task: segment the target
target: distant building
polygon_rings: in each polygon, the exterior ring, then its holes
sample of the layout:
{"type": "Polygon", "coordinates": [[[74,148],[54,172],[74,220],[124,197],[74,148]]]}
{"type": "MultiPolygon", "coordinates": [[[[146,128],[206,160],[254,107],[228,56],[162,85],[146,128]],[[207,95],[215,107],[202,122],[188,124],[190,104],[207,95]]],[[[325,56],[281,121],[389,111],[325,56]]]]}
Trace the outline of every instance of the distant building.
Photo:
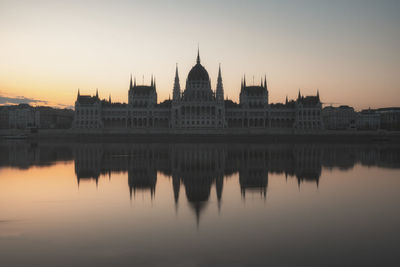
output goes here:
{"type": "Polygon", "coordinates": [[[8,107],[0,107],[0,129],[10,128],[9,127],[9,112],[8,107]]]}
{"type": "Polygon", "coordinates": [[[54,128],[62,129],[71,128],[74,115],[74,111],[67,109],[56,109],[49,107],[35,107],[35,116],[36,126],[43,129],[54,128]]]}
{"type": "Polygon", "coordinates": [[[266,78],[262,79],[260,85],[247,85],[244,77],[242,81],[239,104],[228,99],[224,100],[224,91],[221,71],[219,67],[217,82],[215,91],[212,90],[210,79],[207,70],[200,64],[200,57],[198,53],[195,66],[193,66],[188,75],[186,81],[185,90],[181,90],[177,67],[172,93],[173,99],[159,103],[157,101],[156,79],[152,77],[150,85],[137,85],[131,76],[128,94],[128,104],[116,103],[111,103],[111,95],[108,101],[99,99],[97,91],[95,96],[81,95],[79,91],[75,104],[75,114],[73,127],[80,129],[113,128],[142,129],[161,129],[165,128],[182,129],[213,129],[236,128],[256,128],[261,129],[280,128],[293,129],[301,131],[315,131],[323,128],[321,109],[322,109],[318,91],[316,96],[302,96],[299,91],[298,99],[290,101],[286,98],[285,104],[269,104],[269,94],[266,78]]]}
{"type": "Polygon", "coordinates": [[[381,108],[376,110],[376,111],[380,116],[380,127],[381,129],[390,130],[400,130],[400,107],[392,107],[388,108],[381,108]]]}
{"type": "Polygon", "coordinates": [[[357,120],[357,129],[362,130],[375,130],[379,129],[380,125],[380,114],[374,110],[370,109],[366,109],[358,113],[357,120]]]}
{"type": "Polygon", "coordinates": [[[30,127],[34,127],[36,126],[35,119],[35,113],[34,108],[27,104],[18,104],[20,105],[14,107],[9,110],[9,128],[13,128],[24,129],[30,127]]]}
{"type": "Polygon", "coordinates": [[[357,114],[354,110],[354,108],[348,106],[342,105],[343,106],[335,107],[329,106],[324,108],[322,111],[322,116],[325,129],[330,130],[343,130],[356,129],[357,114]]]}
{"type": "Polygon", "coordinates": [[[67,109],[57,109],[49,107],[33,107],[27,104],[18,104],[20,105],[2,107],[0,111],[0,128],[16,128],[18,129],[35,128],[45,129],[50,128],[71,128],[74,115],[73,110],[67,109]]]}

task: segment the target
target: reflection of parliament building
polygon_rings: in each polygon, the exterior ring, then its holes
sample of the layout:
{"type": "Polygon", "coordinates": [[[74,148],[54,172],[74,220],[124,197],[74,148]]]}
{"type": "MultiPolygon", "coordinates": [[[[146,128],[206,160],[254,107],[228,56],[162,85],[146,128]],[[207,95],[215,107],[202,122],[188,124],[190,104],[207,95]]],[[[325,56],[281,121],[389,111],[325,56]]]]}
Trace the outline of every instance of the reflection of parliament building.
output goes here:
{"type": "Polygon", "coordinates": [[[156,193],[156,185],[159,172],[171,178],[171,186],[173,190],[173,198],[176,203],[182,195],[180,191],[183,186],[186,198],[199,218],[200,214],[207,203],[214,186],[219,206],[223,197],[223,190],[224,180],[237,173],[242,198],[251,193],[259,194],[263,197],[267,196],[268,180],[268,174],[283,174],[287,177],[296,179],[299,185],[306,182],[311,182],[318,185],[321,174],[323,168],[331,168],[350,169],[356,164],[389,168],[400,168],[400,147],[393,144],[346,144],[238,144],[234,143],[228,144],[215,143],[211,144],[190,143],[186,144],[146,143],[139,144],[111,143],[98,144],[94,143],[73,143],[69,145],[43,144],[34,144],[14,142],[0,144],[0,167],[9,167],[28,168],[32,166],[38,166],[51,165],[58,161],[68,161],[75,160],[75,172],[78,184],[84,181],[93,181],[98,182],[101,177],[107,176],[111,178],[112,173],[127,173],[128,179],[127,183],[131,197],[137,192],[149,192],[152,198],[156,193]]]}
{"type": "Polygon", "coordinates": [[[145,129],[166,132],[162,129],[202,129],[206,130],[230,128],[241,129],[286,129],[317,130],[322,128],[321,105],[318,92],[316,96],[301,96],[300,91],[296,100],[287,101],[283,104],[270,104],[266,78],[258,85],[247,85],[246,78],[242,79],[239,104],[224,98],[224,92],[221,69],[219,69],[215,92],[212,88],[208,72],[200,63],[200,57],[198,53],[196,64],[189,72],[186,81],[185,90],[181,90],[177,67],[172,94],[172,100],[166,100],[161,103],[157,103],[156,81],[152,77],[150,85],[137,85],[136,80],[131,77],[128,95],[128,104],[113,103],[110,96],[109,100],[100,100],[97,91],[95,96],[81,95],[79,91],[75,105],[75,116],[73,126],[79,129],[145,129]]]}

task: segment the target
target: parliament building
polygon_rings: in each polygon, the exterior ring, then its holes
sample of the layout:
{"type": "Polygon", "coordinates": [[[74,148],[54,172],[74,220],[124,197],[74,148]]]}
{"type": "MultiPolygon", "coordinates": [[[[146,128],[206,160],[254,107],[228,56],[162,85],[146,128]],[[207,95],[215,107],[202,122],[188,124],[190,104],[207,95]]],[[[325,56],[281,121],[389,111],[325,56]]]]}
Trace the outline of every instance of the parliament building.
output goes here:
{"type": "Polygon", "coordinates": [[[177,67],[172,93],[172,99],[158,103],[156,81],[152,76],[150,85],[139,85],[131,77],[128,95],[128,103],[115,103],[111,101],[111,95],[108,100],[99,98],[98,93],[94,96],[78,94],[75,104],[75,112],[73,127],[82,131],[86,129],[125,129],[134,132],[138,130],[169,132],[176,131],[182,131],[187,132],[201,130],[222,132],[226,129],[246,129],[268,131],[275,129],[282,130],[316,131],[323,128],[321,112],[322,106],[318,93],[314,96],[302,96],[300,90],[296,100],[290,100],[286,99],[285,103],[269,104],[269,93],[266,78],[262,79],[260,85],[246,85],[246,78],[242,78],[239,103],[224,98],[224,88],[220,67],[215,90],[213,90],[208,72],[201,63],[198,52],[196,63],[190,71],[187,77],[184,89],[182,91],[177,67]]]}

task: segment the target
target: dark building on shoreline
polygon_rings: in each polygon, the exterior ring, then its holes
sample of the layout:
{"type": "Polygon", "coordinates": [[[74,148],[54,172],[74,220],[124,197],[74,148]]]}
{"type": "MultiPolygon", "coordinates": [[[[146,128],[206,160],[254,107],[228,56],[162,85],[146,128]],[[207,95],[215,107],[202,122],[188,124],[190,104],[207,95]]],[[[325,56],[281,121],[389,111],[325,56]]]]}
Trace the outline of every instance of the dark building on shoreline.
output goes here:
{"type": "Polygon", "coordinates": [[[95,96],[81,95],[79,91],[75,105],[75,114],[73,127],[77,129],[181,129],[185,130],[196,129],[212,130],[233,128],[260,129],[292,129],[308,131],[315,131],[323,128],[321,112],[322,106],[318,93],[314,96],[302,96],[300,90],[296,100],[288,100],[283,104],[270,104],[266,77],[262,79],[260,85],[248,85],[245,77],[242,79],[239,104],[224,98],[224,92],[221,68],[219,68],[217,79],[216,90],[212,89],[211,82],[208,72],[201,63],[199,53],[196,62],[188,74],[184,90],[182,91],[177,67],[172,93],[173,98],[160,103],[157,102],[156,80],[152,77],[150,85],[137,85],[136,80],[131,77],[128,95],[128,103],[124,104],[111,102],[111,97],[107,100],[100,100],[97,91],[95,96]]]}

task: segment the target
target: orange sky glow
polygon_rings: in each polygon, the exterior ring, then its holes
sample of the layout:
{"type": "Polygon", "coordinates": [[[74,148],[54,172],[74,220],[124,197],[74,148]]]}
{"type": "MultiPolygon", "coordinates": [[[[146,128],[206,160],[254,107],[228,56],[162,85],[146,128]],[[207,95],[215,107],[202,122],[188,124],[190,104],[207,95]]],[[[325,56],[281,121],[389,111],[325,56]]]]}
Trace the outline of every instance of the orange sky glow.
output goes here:
{"type": "Polygon", "coordinates": [[[61,1],[16,1],[0,0],[0,13],[0,105],[17,103],[25,101],[35,105],[47,105],[63,107],[73,107],[79,87],[81,94],[95,94],[97,87],[101,98],[107,98],[111,94],[113,101],[127,102],[130,73],[135,76],[139,84],[143,81],[149,85],[151,74],[157,78],[158,102],[169,98],[172,93],[175,66],[178,62],[181,84],[184,89],[187,74],[194,64],[199,43],[202,63],[209,72],[212,85],[215,91],[218,66],[221,62],[225,96],[238,102],[241,79],[245,73],[248,83],[260,84],[260,77],[267,76],[270,102],[284,102],[286,95],[290,98],[296,98],[299,88],[304,95],[315,94],[319,88],[322,101],[328,105],[351,105],[357,109],[400,106],[400,20],[399,15],[400,3],[395,1],[307,1],[300,3],[296,1],[153,1],[61,1]]]}

